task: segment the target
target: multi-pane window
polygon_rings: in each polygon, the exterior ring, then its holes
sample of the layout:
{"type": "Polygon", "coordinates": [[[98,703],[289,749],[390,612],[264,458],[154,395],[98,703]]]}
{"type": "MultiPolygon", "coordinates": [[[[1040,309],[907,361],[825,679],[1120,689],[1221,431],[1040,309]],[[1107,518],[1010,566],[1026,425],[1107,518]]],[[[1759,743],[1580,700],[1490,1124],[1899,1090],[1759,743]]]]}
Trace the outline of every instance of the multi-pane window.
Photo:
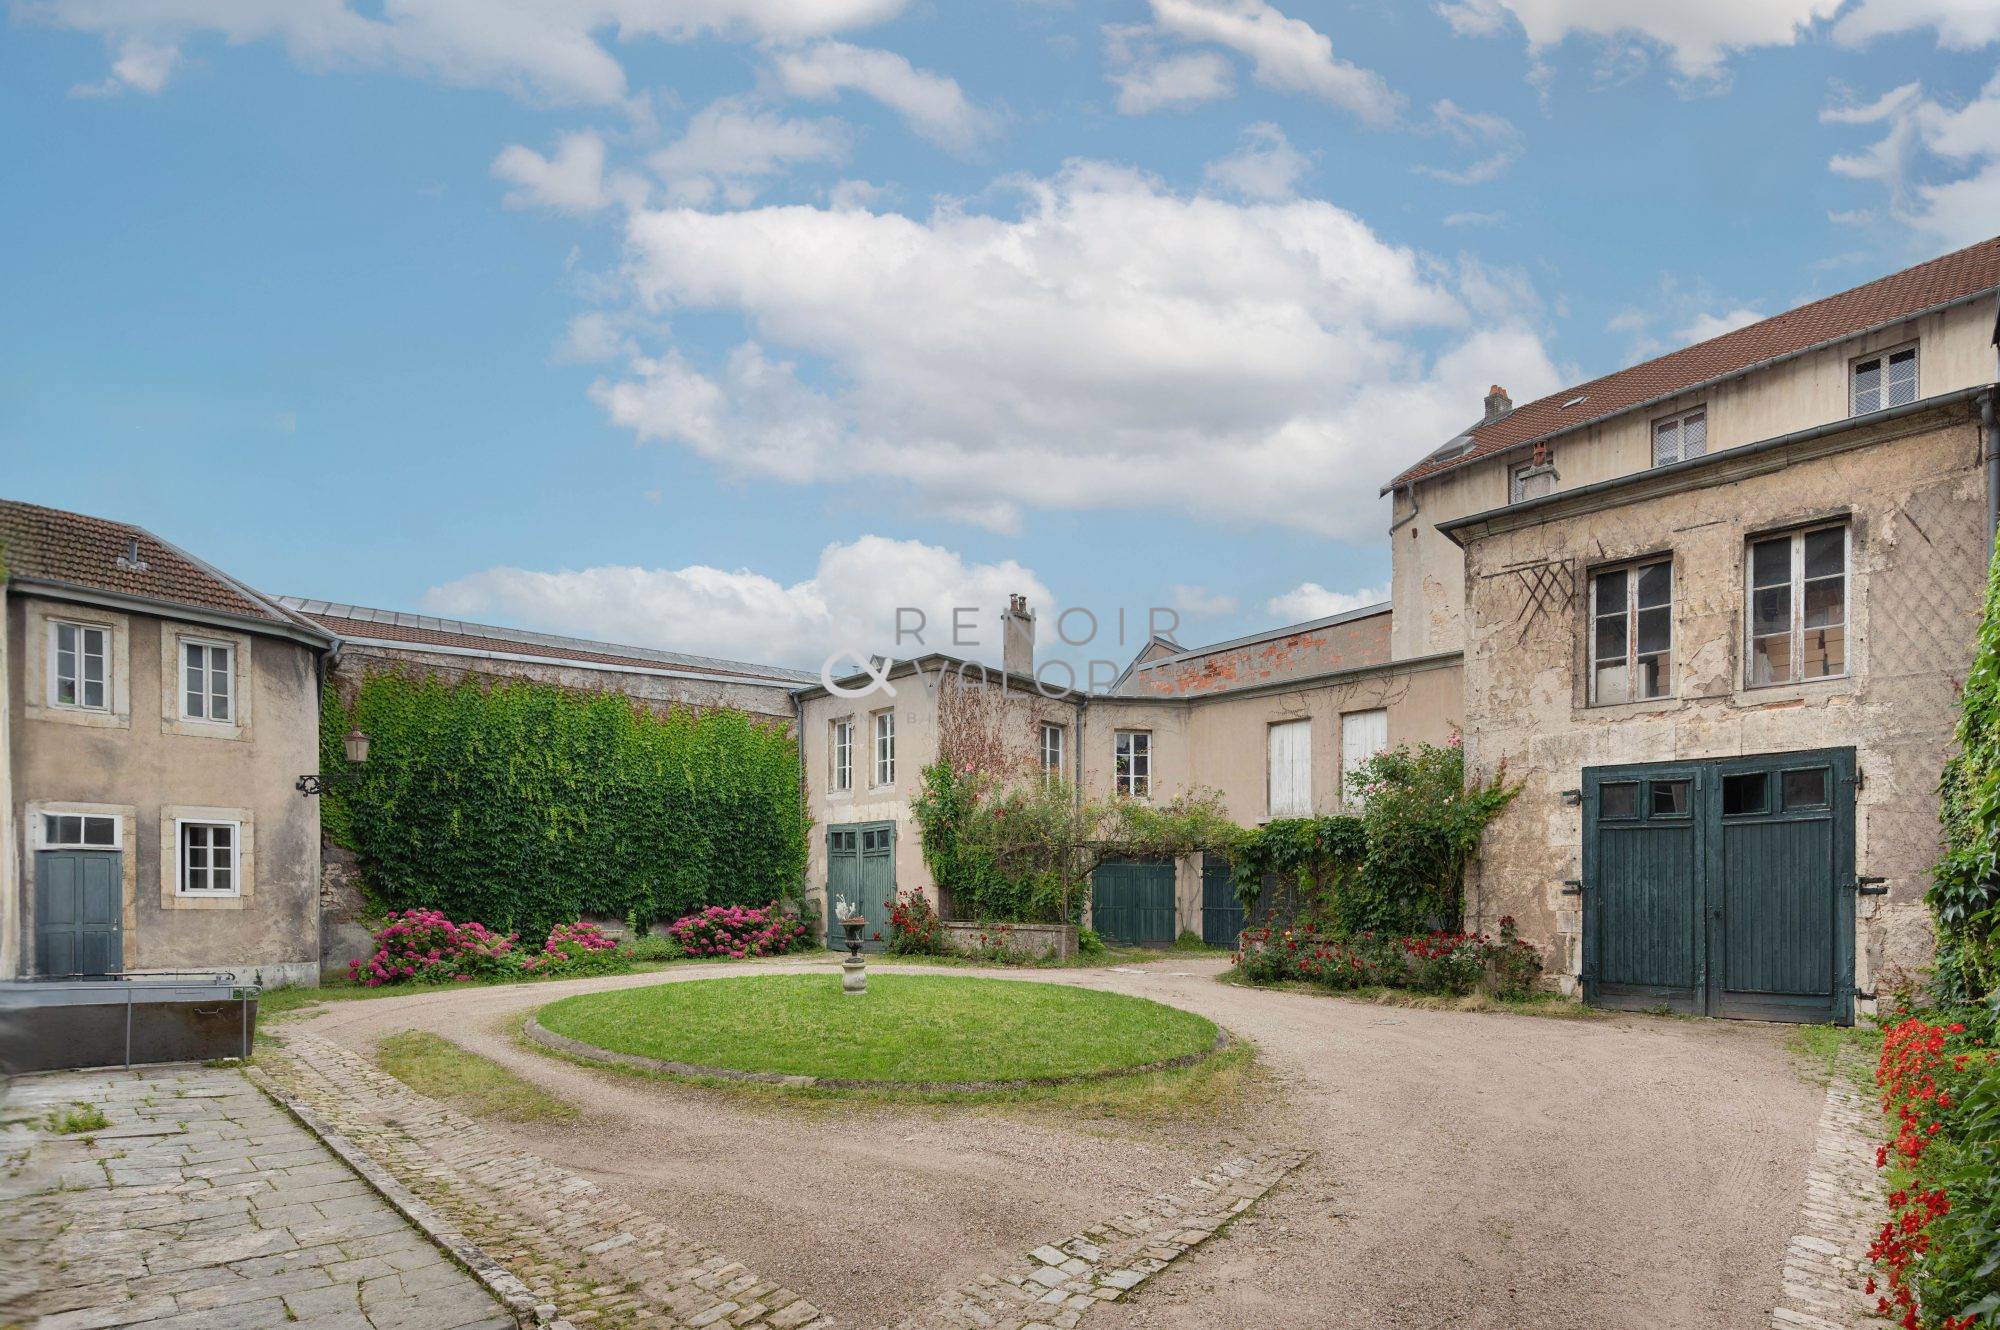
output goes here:
{"type": "Polygon", "coordinates": [[[1851,414],[1860,415],[1913,402],[1918,396],[1918,354],[1915,346],[1857,360],[1853,363],[1851,385],[1851,414]]]}
{"type": "Polygon", "coordinates": [[[1847,580],[1847,527],[1836,525],[1784,534],[1751,543],[1748,564],[1748,686],[1758,686],[1837,676],[1846,672],[1847,580]]]}
{"type": "Polygon", "coordinates": [[[1706,408],[1698,408],[1683,414],[1653,422],[1652,464],[1657,467],[1705,455],[1707,449],[1706,408]]]}
{"type": "Polygon", "coordinates": [[[1114,787],[1117,794],[1141,798],[1149,797],[1150,791],[1150,731],[1121,731],[1114,732],[1114,787]]]}
{"type": "Polygon", "coordinates": [[[895,730],[893,709],[876,713],[874,720],[874,784],[878,786],[893,785],[895,780],[895,730]]]}
{"type": "Polygon", "coordinates": [[[227,722],[233,720],[233,648],[224,644],[183,639],[182,644],[182,717],[188,719],[227,722]]]}
{"type": "Polygon", "coordinates": [[[1555,492],[1556,476],[1552,461],[1522,463],[1510,469],[1509,503],[1517,503],[1551,494],[1555,492]]]}
{"type": "Polygon", "coordinates": [[[109,709],[109,658],[110,630],[104,626],[50,621],[51,701],[56,706],[100,710],[109,709]]]}
{"type": "Polygon", "coordinates": [[[43,814],[42,848],[116,848],[119,843],[119,818],[107,815],[43,814]]]}
{"type": "Polygon", "coordinates": [[[833,723],[831,748],[832,768],[831,774],[832,790],[845,791],[852,789],[853,753],[853,724],[851,720],[843,719],[833,723]]]}
{"type": "Polygon", "coordinates": [[[1065,743],[1065,728],[1056,724],[1042,723],[1039,728],[1040,739],[1039,750],[1041,768],[1050,779],[1061,779],[1064,773],[1065,743]]]}
{"type": "Polygon", "coordinates": [[[233,823],[181,822],[179,826],[179,893],[186,895],[235,895],[239,891],[237,854],[239,827],[233,823]]]}
{"type": "Polygon", "coordinates": [[[1671,692],[1672,636],[1671,562],[1665,561],[1601,572],[1591,578],[1590,690],[1592,704],[1623,703],[1665,697],[1671,692]]]}

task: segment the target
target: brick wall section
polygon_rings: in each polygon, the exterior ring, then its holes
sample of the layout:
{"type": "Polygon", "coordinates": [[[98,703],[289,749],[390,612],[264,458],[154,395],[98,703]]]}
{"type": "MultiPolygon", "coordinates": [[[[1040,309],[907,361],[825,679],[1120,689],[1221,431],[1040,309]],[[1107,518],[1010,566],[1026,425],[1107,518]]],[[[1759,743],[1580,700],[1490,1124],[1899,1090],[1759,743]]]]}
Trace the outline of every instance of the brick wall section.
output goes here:
{"type": "Polygon", "coordinates": [[[1140,696],[1193,696],[1323,673],[1386,663],[1390,658],[1391,616],[1387,611],[1314,630],[1274,637],[1245,646],[1216,651],[1140,672],[1136,677],[1140,696]]]}

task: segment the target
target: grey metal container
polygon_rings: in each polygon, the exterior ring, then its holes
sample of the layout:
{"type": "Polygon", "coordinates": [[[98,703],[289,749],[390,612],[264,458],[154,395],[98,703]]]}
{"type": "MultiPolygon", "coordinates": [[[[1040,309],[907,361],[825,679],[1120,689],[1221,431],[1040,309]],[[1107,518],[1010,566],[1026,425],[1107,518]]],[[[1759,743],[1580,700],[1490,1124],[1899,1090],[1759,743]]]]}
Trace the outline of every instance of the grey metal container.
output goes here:
{"type": "Polygon", "coordinates": [[[249,1057],[254,1038],[259,988],[238,984],[225,972],[0,981],[0,1072],[7,1073],[249,1057]]]}

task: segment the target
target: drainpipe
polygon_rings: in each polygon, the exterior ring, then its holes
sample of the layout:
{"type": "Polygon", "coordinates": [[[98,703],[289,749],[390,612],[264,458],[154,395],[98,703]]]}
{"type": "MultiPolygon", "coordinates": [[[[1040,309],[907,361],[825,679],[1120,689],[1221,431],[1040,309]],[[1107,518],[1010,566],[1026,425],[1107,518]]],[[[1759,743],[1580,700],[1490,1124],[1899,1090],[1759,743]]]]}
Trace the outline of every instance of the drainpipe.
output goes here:
{"type": "Polygon", "coordinates": [[[1393,522],[1387,532],[1393,537],[1398,530],[1416,518],[1419,513],[1419,505],[1414,482],[1404,487],[1408,492],[1411,504],[1409,513],[1393,522]]]}

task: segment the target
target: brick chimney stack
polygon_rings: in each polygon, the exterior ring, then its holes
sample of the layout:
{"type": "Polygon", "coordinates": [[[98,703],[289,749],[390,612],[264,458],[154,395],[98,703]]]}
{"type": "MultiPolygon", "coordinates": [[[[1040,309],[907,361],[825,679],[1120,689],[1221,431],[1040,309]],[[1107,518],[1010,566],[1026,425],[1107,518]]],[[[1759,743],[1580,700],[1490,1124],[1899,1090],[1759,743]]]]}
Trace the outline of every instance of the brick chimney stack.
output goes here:
{"type": "Polygon", "coordinates": [[[1001,617],[1003,640],[1003,667],[1010,674],[1033,677],[1035,646],[1035,616],[1029,608],[1025,594],[1011,593],[1009,599],[1009,608],[1001,617]]]}
{"type": "Polygon", "coordinates": [[[1491,386],[1484,400],[1484,413],[1483,424],[1491,423],[1504,417],[1512,411],[1513,404],[1505,389],[1497,384],[1491,386]]]}

